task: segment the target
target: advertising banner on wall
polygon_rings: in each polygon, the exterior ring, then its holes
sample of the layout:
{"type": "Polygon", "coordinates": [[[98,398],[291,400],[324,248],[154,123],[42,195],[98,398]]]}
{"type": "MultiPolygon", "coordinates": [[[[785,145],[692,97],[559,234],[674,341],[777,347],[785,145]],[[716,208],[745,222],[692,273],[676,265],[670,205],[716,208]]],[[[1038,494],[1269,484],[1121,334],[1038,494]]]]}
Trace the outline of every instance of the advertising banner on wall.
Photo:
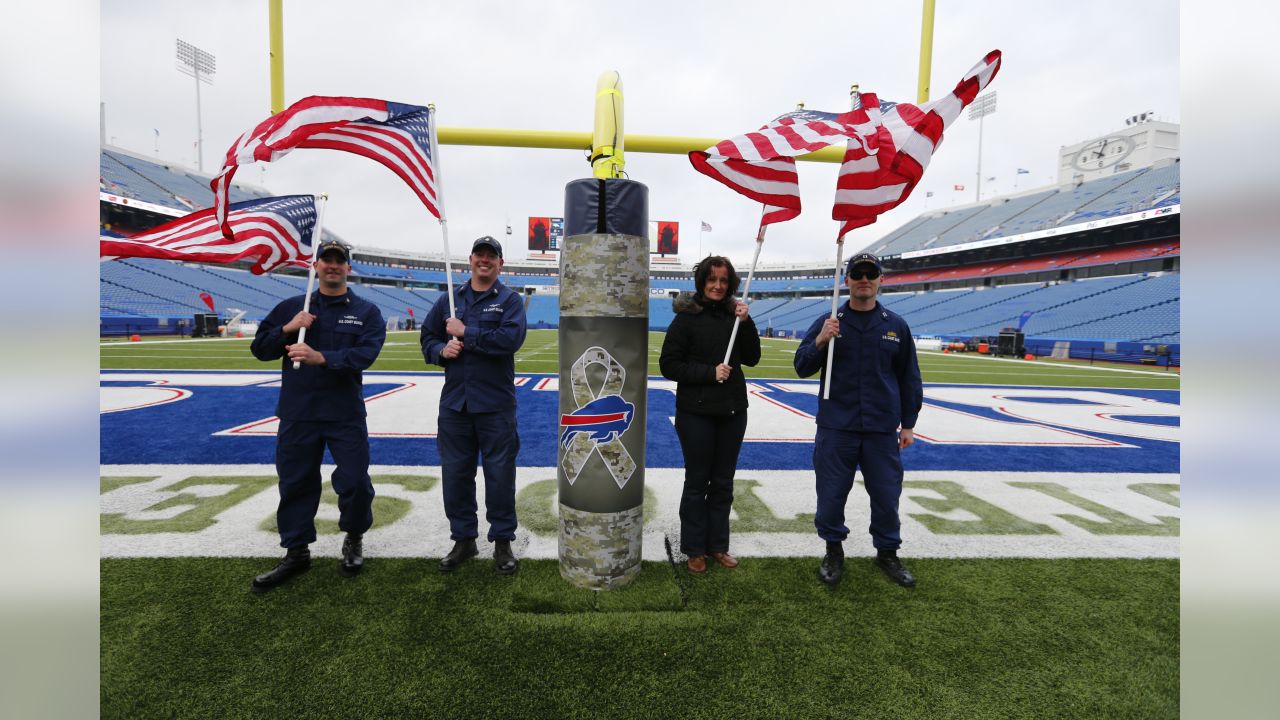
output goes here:
{"type": "Polygon", "coordinates": [[[562,245],[564,223],[563,218],[555,217],[528,217],[528,251],[536,253],[544,253],[560,251],[562,245]]]}
{"type": "Polygon", "coordinates": [[[679,255],[679,223],[672,221],[653,221],[649,223],[650,235],[650,254],[669,255],[679,255]]]}
{"type": "Polygon", "coordinates": [[[528,220],[528,250],[532,252],[546,252],[550,250],[550,217],[530,217],[528,220]]]}

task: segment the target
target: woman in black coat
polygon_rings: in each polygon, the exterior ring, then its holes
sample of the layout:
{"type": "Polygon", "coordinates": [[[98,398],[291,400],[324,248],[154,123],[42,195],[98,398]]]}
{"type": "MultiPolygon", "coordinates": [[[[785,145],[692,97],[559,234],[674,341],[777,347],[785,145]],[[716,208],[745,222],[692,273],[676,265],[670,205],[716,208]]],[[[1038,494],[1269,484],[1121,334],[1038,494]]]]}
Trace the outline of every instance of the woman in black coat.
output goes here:
{"type": "Polygon", "coordinates": [[[688,558],[688,571],[698,574],[706,572],[706,554],[728,569],[739,563],[729,552],[729,518],[733,497],[733,478],[747,423],[747,393],[741,365],[756,366],[761,354],[759,335],[745,303],[734,299],[740,281],[729,259],[719,256],[710,256],[695,266],[695,293],[683,293],[672,302],[676,315],[666,334],[659,362],[663,377],[677,382],[675,429],[680,440],[685,464],[685,479],[679,514],[681,519],[680,549],[688,558]],[[723,362],[736,315],[741,321],[728,365],[723,362]]]}

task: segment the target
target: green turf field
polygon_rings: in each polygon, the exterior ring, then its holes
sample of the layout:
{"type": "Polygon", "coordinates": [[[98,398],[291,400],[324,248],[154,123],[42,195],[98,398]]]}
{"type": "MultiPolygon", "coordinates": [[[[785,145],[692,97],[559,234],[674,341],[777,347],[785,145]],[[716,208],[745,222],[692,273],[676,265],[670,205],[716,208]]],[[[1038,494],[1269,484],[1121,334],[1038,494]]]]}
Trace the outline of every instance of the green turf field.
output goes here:
{"type": "Polygon", "coordinates": [[[1176,561],[1058,560],[919,560],[912,564],[922,580],[913,592],[890,585],[866,559],[850,559],[847,576],[834,592],[816,581],[814,559],[747,559],[733,572],[715,569],[698,579],[660,563],[647,563],[638,581],[626,590],[597,595],[571,588],[559,578],[554,561],[525,562],[515,578],[498,578],[483,561],[442,576],[429,560],[370,560],[365,574],[351,581],[338,576],[335,559],[324,560],[293,584],[261,597],[247,593],[248,581],[267,561],[198,559],[111,560],[102,562],[102,717],[319,718],[1158,718],[1178,715],[1178,565],[1176,561]]]}
{"type": "MultiPolygon", "coordinates": [[[[946,354],[938,352],[920,352],[919,359],[925,382],[1178,389],[1181,377],[1175,372],[1113,364],[1092,366],[1074,361],[1000,359],[972,354],[946,354]]],[[[203,339],[130,342],[103,342],[100,353],[102,369],[230,369],[272,371],[279,367],[277,362],[264,363],[251,356],[248,339],[203,339]]],[[[372,371],[440,370],[439,366],[428,366],[422,358],[416,332],[391,332],[372,371]]],[[[517,357],[517,373],[558,373],[557,330],[532,330],[517,357]]],[[[748,378],[796,379],[792,360],[797,343],[792,340],[768,339],[762,341],[762,359],[756,367],[744,368],[748,378]]],[[[659,376],[658,361],[664,333],[650,332],[648,374],[659,376]]]]}
{"type": "MultiPolygon", "coordinates": [[[[817,558],[745,558],[734,572],[713,567],[706,577],[692,577],[677,563],[645,562],[638,580],[626,589],[598,594],[572,588],[559,577],[555,560],[524,560],[518,576],[500,579],[483,556],[450,576],[437,573],[434,559],[370,558],[364,575],[341,579],[333,558],[317,558],[315,570],[262,597],[247,592],[252,576],[272,566],[274,559],[102,559],[101,567],[101,712],[103,717],[316,718],[430,717],[435,718],[1159,718],[1179,715],[1179,562],[1175,560],[1097,559],[904,559],[920,581],[910,592],[889,583],[851,541],[845,580],[833,591],[816,580],[817,558]]],[[[1121,372],[1072,363],[1010,361],[922,352],[920,359],[926,382],[1178,389],[1178,374],[1128,368],[1121,372]]],[[[279,365],[253,360],[243,339],[102,344],[101,368],[275,370],[279,365]]],[[[533,331],[518,357],[517,372],[557,372],[556,331],[533,331]]],[[[391,334],[375,370],[425,370],[414,332],[391,334]]],[[[791,378],[792,341],[768,340],[761,364],[749,377],[791,378]]],[[[656,375],[661,333],[651,335],[650,373],[656,375]]]]}

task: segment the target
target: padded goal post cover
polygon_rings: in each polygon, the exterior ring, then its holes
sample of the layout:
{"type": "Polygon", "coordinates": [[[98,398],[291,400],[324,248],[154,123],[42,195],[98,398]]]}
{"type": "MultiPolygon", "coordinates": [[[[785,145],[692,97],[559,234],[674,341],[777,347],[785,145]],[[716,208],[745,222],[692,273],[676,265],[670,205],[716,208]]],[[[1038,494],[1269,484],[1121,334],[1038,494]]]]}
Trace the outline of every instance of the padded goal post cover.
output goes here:
{"type": "Polygon", "coordinates": [[[648,238],[648,189],[643,183],[619,178],[602,179],[586,178],[567,183],[565,192],[564,231],[566,237],[578,235],[599,234],[627,235],[644,238],[648,238]]]}

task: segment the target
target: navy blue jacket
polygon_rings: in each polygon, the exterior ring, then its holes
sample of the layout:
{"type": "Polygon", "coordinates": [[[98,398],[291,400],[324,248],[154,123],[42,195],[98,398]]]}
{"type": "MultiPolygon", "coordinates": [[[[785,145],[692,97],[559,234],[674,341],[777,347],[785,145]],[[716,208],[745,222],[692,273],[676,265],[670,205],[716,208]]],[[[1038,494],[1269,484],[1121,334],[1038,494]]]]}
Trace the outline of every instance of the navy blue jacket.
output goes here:
{"type": "MultiPolygon", "coordinates": [[[[835,344],[830,400],[822,400],[820,386],[817,425],[821,427],[862,432],[895,432],[899,428],[914,429],[922,404],[922,384],[913,337],[905,320],[877,302],[866,329],[858,329],[854,313],[846,302],[836,311],[840,322],[840,335],[832,340],[835,344]]],[[[794,366],[799,377],[808,377],[821,370],[825,386],[827,349],[816,347],[815,340],[829,314],[824,314],[811,325],[795,354],[794,366]]]]}
{"type": "Polygon", "coordinates": [[[312,296],[309,311],[317,317],[304,336],[306,344],[324,355],[327,364],[312,366],[304,364],[296,371],[286,354],[285,345],[297,343],[297,333],[286,334],[281,330],[303,307],[304,295],[287,299],[278,304],[259,325],[251,347],[252,352],[260,361],[282,359],[282,381],[276,413],[282,420],[324,421],[347,420],[366,415],[362,389],[362,372],[375,361],[385,341],[385,323],[377,306],[357,296],[349,288],[343,296],[331,297],[316,291],[312,296]]]}
{"type": "Polygon", "coordinates": [[[511,410],[516,407],[514,380],[514,354],[523,344],[526,334],[526,316],[522,297],[498,281],[484,293],[475,293],[467,282],[454,288],[457,316],[467,328],[463,338],[464,348],[459,356],[451,360],[442,358],[440,354],[450,338],[445,329],[449,307],[448,298],[439,297],[424,320],[421,329],[421,349],[426,363],[443,366],[445,373],[445,384],[440,397],[440,406],[459,412],[493,412],[511,410]]]}

